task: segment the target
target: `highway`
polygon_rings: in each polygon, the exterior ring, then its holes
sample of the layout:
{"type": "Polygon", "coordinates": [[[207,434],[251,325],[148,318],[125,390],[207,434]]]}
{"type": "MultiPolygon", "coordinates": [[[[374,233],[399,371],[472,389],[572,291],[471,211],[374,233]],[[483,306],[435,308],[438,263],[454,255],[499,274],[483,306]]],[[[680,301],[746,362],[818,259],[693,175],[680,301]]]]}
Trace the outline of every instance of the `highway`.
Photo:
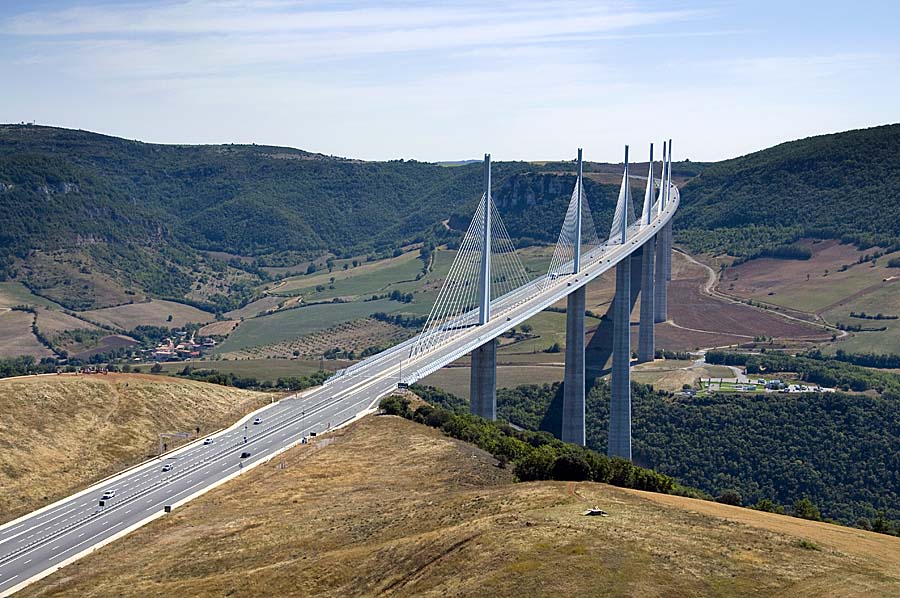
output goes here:
{"type": "Polygon", "coordinates": [[[0,596],[5,596],[164,514],[166,505],[174,507],[234,477],[252,465],[259,464],[295,444],[313,432],[322,433],[374,408],[378,400],[396,388],[399,381],[411,383],[450,363],[589,283],[639,249],[671,219],[679,204],[679,193],[673,184],[668,204],[649,225],[636,224],[629,228],[627,244],[606,244],[584,255],[580,274],[549,279],[541,277],[491,302],[492,319],[484,325],[457,330],[446,341],[421,354],[410,356],[416,337],[337,373],[320,387],[280,401],[246,417],[232,427],[213,435],[211,445],[200,440],[125,472],[45,508],[0,526],[0,596]],[[115,496],[100,507],[101,496],[106,490],[115,489],[115,496]],[[165,463],[173,463],[170,471],[162,471],[165,463]],[[249,452],[251,456],[241,459],[243,452],[249,452]],[[261,424],[251,423],[258,415],[261,424]]]}

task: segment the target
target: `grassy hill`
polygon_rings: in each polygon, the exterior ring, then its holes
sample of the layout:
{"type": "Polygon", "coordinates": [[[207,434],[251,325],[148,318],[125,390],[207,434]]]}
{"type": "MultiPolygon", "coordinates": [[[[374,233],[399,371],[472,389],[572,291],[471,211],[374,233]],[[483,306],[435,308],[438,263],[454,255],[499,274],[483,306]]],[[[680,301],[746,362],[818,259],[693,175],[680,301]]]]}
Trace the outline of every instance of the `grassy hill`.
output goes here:
{"type": "MultiPolygon", "coordinates": [[[[637,383],[632,386],[633,455],[636,464],[676,477],[681,482],[716,496],[730,490],[737,491],[747,506],[765,498],[790,507],[796,500],[807,497],[820,508],[822,516],[851,525],[870,525],[879,517],[900,524],[900,458],[893,448],[900,443],[900,395],[890,390],[860,394],[728,394],[679,398],[637,383]]],[[[530,430],[540,429],[559,434],[562,408],[562,386],[558,384],[498,390],[498,416],[530,430]]],[[[601,380],[587,394],[587,447],[606,452],[609,409],[609,389],[607,381],[601,380]]],[[[881,373],[890,378],[896,390],[900,376],[881,373]]],[[[869,372],[864,369],[844,366],[848,371],[869,372]]],[[[807,362],[824,370],[823,362],[807,362]]],[[[795,367],[769,371],[799,371],[795,367]]]]}
{"type": "Polygon", "coordinates": [[[806,236],[842,239],[867,245],[893,245],[900,240],[900,160],[896,149],[900,141],[900,123],[792,141],[738,158],[709,165],[685,185],[682,192],[683,205],[676,221],[680,240],[696,250],[750,257],[806,236]]]}
{"type": "Polygon", "coordinates": [[[197,425],[205,433],[231,424],[241,415],[270,401],[272,395],[187,380],[136,374],[110,374],[105,376],[67,375],[30,376],[0,380],[0,410],[3,414],[0,432],[0,522],[9,520],[63,497],[156,453],[158,449],[158,432],[193,431],[197,425]]]}
{"type": "Polygon", "coordinates": [[[601,484],[555,482],[513,483],[509,469],[500,469],[488,454],[427,428],[395,417],[368,417],[311,445],[300,446],[22,591],[22,596],[144,596],[149,595],[234,596],[406,596],[641,595],[742,596],[791,595],[892,596],[900,590],[900,538],[678,497],[627,490],[601,484]],[[609,517],[585,517],[580,513],[593,505],[608,511],[609,517]]]}

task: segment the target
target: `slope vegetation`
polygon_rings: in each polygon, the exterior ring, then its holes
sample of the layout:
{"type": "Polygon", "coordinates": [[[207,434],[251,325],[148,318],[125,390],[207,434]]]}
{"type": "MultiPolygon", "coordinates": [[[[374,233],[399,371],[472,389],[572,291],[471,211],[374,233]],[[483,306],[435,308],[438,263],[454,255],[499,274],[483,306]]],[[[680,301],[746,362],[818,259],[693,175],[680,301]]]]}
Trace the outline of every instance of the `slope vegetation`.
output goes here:
{"type": "Polygon", "coordinates": [[[815,137],[790,142],[734,159],[712,164],[684,186],[682,194],[683,206],[676,220],[682,239],[695,249],[751,256],[806,236],[843,239],[869,245],[888,245],[900,242],[900,219],[891,216],[900,213],[900,157],[896,151],[900,138],[900,123],[815,137]]]}
{"type": "Polygon", "coordinates": [[[656,495],[590,483],[549,482],[518,484],[485,453],[431,430],[392,416],[369,417],[312,445],[298,447],[121,540],[25,589],[21,595],[142,596],[153,595],[234,596],[479,596],[568,595],[817,596],[821,594],[887,596],[900,592],[900,539],[867,532],[671,496],[656,495]],[[580,514],[591,505],[603,508],[609,517],[585,517],[580,514]]]}
{"type": "Polygon", "coordinates": [[[158,449],[158,433],[192,431],[198,426],[204,434],[235,421],[240,415],[268,402],[272,396],[194,381],[143,375],[109,374],[105,376],[65,375],[32,376],[0,380],[0,488],[0,521],[5,521],[45,505],[156,453],[158,449]]]}

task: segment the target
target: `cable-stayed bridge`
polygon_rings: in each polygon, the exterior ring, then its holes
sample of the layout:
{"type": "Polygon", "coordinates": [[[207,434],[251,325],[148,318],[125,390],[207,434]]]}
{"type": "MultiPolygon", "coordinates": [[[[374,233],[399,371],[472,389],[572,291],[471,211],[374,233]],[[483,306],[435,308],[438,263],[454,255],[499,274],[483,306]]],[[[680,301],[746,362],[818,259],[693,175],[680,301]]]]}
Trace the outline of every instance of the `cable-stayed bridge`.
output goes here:
{"type": "Polygon", "coordinates": [[[639,360],[654,358],[653,323],[666,321],[666,290],[671,270],[671,220],[679,204],[679,192],[671,182],[671,140],[656,173],[652,151],[641,213],[637,215],[631,193],[627,147],[621,187],[609,235],[598,235],[584,189],[580,149],[577,179],[547,274],[529,281],[491,196],[489,155],[485,157],[484,193],[424,329],[413,338],[334,375],[324,385],[267,406],[231,426],[156,459],[152,459],[25,516],[0,525],[0,596],[6,596],[140,527],[292,447],[314,433],[322,433],[370,411],[383,396],[471,353],[471,408],[474,413],[492,419],[496,416],[496,337],[560,300],[567,299],[566,350],[562,439],[581,444],[585,443],[585,285],[613,267],[616,271],[616,294],[613,304],[611,405],[609,455],[631,459],[630,344],[629,323],[637,279],[641,298],[639,360]]]}
{"type": "Polygon", "coordinates": [[[492,199],[490,187],[490,155],[484,156],[485,190],[422,332],[417,336],[370,359],[337,373],[326,386],[347,377],[364,377],[395,368],[395,379],[409,385],[471,352],[472,357],[470,392],[471,412],[490,419],[496,418],[496,338],[562,299],[567,299],[566,356],[562,440],[585,444],[585,286],[609,269],[616,269],[616,294],[613,302],[610,455],[631,459],[630,406],[630,347],[629,322],[636,290],[641,296],[640,330],[637,350],[639,361],[652,361],[655,351],[654,324],[667,320],[667,284],[671,277],[671,220],[679,204],[679,191],[671,182],[671,141],[663,144],[663,160],[657,177],[652,145],[640,218],[636,213],[630,183],[632,176],[626,147],[622,181],[610,231],[601,238],[597,231],[583,185],[582,152],[578,151],[578,175],[547,274],[530,281],[492,199]],[[632,260],[640,271],[632,274],[632,260]],[[630,287],[637,280],[637,290],[630,287]]]}

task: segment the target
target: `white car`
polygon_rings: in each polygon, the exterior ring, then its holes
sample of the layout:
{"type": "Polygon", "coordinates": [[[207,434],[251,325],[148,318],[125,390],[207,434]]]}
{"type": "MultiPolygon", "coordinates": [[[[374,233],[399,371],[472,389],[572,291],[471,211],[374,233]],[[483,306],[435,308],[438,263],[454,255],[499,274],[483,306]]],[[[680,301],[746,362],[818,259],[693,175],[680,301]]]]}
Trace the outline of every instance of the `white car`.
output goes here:
{"type": "Polygon", "coordinates": [[[262,421],[260,417],[256,417],[253,421],[253,422],[254,425],[258,425],[262,423],[262,421]]]}
{"type": "Polygon", "coordinates": [[[174,465],[174,464],[170,462],[163,465],[162,472],[167,472],[172,470],[174,465]]]}
{"type": "Polygon", "coordinates": [[[214,440],[210,437],[205,439],[203,444],[205,445],[209,445],[213,444],[214,440]]]}
{"type": "Polygon", "coordinates": [[[103,494],[101,498],[101,500],[108,500],[113,498],[116,494],[116,493],[115,489],[107,489],[103,494]]]}

